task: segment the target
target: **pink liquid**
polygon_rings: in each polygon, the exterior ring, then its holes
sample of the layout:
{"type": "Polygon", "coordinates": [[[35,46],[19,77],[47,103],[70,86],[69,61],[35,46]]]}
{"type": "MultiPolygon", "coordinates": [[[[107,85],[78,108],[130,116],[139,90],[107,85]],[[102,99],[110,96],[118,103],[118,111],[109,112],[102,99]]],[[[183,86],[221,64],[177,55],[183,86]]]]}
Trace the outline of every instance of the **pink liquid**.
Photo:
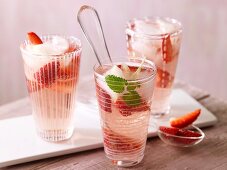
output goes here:
{"type": "MultiPolygon", "coordinates": [[[[146,143],[148,126],[149,122],[150,114],[151,97],[153,92],[152,88],[154,80],[155,79],[151,79],[145,82],[141,82],[140,88],[135,89],[141,97],[141,104],[137,106],[133,107],[128,106],[124,101],[121,94],[116,94],[111,91],[103,80],[96,78],[96,92],[99,105],[100,114],[101,118],[101,123],[103,131],[104,143],[104,147],[106,155],[112,162],[120,166],[130,166],[139,163],[142,159],[144,155],[144,151],[146,143]]],[[[152,68],[141,69],[140,78],[144,77],[148,77],[155,73],[152,68]]],[[[104,66],[96,69],[96,72],[102,75],[106,73],[110,68],[110,66],[104,66]]],[[[135,72],[138,66],[134,66],[129,68],[135,72]]],[[[122,67],[119,64],[118,67],[122,67]]]]}
{"type": "Polygon", "coordinates": [[[33,116],[35,121],[36,127],[38,133],[44,140],[51,141],[58,141],[67,139],[71,137],[74,129],[73,124],[73,116],[75,108],[75,100],[76,88],[79,74],[80,58],[80,50],[76,49],[70,49],[70,54],[64,54],[60,57],[55,58],[51,56],[45,56],[45,58],[41,58],[38,56],[33,56],[30,54],[23,53],[24,62],[24,66],[28,91],[30,96],[33,112],[33,116]]]}
{"type": "Polygon", "coordinates": [[[169,101],[176,70],[181,40],[181,33],[170,34],[169,32],[177,32],[179,29],[179,25],[171,23],[171,21],[157,18],[152,20],[147,19],[141,20],[137,20],[133,22],[129,23],[128,27],[126,31],[127,35],[127,40],[128,54],[130,58],[139,57],[143,57],[154,62],[157,68],[156,84],[155,87],[152,106],[151,110],[152,114],[158,116],[163,115],[169,112],[170,108],[169,101]],[[139,36],[130,34],[133,30],[136,35],[136,32],[139,36]]]}

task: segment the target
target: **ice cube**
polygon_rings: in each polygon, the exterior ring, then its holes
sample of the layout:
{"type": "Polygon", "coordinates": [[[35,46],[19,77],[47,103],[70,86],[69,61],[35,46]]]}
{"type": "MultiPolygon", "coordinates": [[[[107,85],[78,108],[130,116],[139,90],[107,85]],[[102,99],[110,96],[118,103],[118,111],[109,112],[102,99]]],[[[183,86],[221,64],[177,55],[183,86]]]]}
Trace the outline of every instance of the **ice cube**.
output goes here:
{"type": "Polygon", "coordinates": [[[122,77],[121,78],[123,77],[123,73],[121,69],[116,65],[113,66],[113,67],[104,74],[104,76],[110,75],[114,75],[118,77],[122,77]]]}
{"type": "Polygon", "coordinates": [[[68,50],[69,46],[69,44],[67,40],[59,36],[55,36],[49,41],[47,41],[42,44],[34,45],[27,45],[26,48],[30,53],[37,55],[59,55],[63,54],[68,50]]]}
{"type": "Polygon", "coordinates": [[[111,100],[114,102],[116,102],[119,96],[119,94],[111,90],[105,81],[101,80],[97,80],[98,85],[104,90],[108,93],[106,94],[109,94],[111,96],[111,100]]]}
{"type": "MultiPolygon", "coordinates": [[[[23,56],[25,62],[33,71],[33,73],[27,75],[27,77],[32,78],[32,74],[33,74],[37,71],[42,67],[47,64],[53,61],[53,57],[48,56],[51,55],[51,56],[64,54],[68,49],[69,48],[69,44],[67,40],[66,39],[59,36],[53,36],[53,38],[47,41],[42,44],[34,45],[26,45],[26,51],[28,51],[28,53],[24,53],[23,56]],[[40,56],[35,56],[35,55],[39,55],[40,56]]],[[[66,60],[62,60],[62,64],[60,64],[65,66],[69,64],[71,60],[71,58],[66,58],[66,60]]]]}
{"type": "Polygon", "coordinates": [[[148,22],[142,21],[135,21],[136,29],[136,31],[140,33],[153,35],[158,34],[162,34],[162,30],[160,30],[160,28],[158,24],[154,22],[155,23],[150,22],[146,21],[148,22]]]}
{"type": "Polygon", "coordinates": [[[174,32],[176,29],[176,27],[172,24],[168,22],[163,20],[164,19],[158,19],[157,22],[159,26],[162,33],[162,34],[174,32]]]}
{"type": "Polygon", "coordinates": [[[132,73],[129,68],[128,65],[127,65],[123,63],[122,65],[121,63],[121,67],[123,74],[123,76],[126,80],[130,80],[132,75],[132,73]]]}
{"type": "Polygon", "coordinates": [[[137,52],[137,53],[141,55],[142,56],[137,56],[139,57],[143,56],[147,58],[149,58],[153,57],[157,55],[157,53],[161,52],[162,44],[162,40],[157,39],[155,40],[151,40],[148,42],[149,41],[140,40],[134,41],[132,42],[132,46],[133,50],[137,52]]]}
{"type": "Polygon", "coordinates": [[[139,34],[140,33],[152,35],[164,34],[174,32],[176,30],[176,26],[173,24],[164,19],[159,18],[154,21],[145,20],[145,21],[140,20],[136,21],[135,20],[136,30],[139,34]]]}
{"type": "Polygon", "coordinates": [[[40,68],[44,66],[44,65],[49,63],[53,61],[52,60],[51,58],[47,57],[40,58],[33,55],[29,53],[23,53],[23,57],[26,67],[27,67],[27,71],[25,71],[26,76],[31,80],[35,78],[34,77],[33,74],[38,71],[39,71],[40,68]]]}
{"type": "Polygon", "coordinates": [[[53,45],[54,49],[53,53],[58,53],[53,55],[61,54],[64,54],[67,50],[68,52],[69,47],[69,43],[65,38],[58,36],[54,36],[51,41],[50,43],[53,45]]]}
{"type": "MultiPolygon", "coordinates": [[[[100,87],[104,89],[111,97],[111,99],[115,102],[118,98],[120,94],[115,92],[109,88],[106,82],[100,81],[99,82],[100,87]]],[[[109,75],[114,75],[118,77],[124,78],[123,75],[123,73],[121,69],[116,65],[113,66],[113,67],[104,74],[104,78],[105,77],[109,75]]]]}
{"type": "Polygon", "coordinates": [[[134,41],[132,44],[132,46],[133,50],[140,54],[142,56],[137,56],[139,57],[143,56],[148,57],[153,56],[157,53],[156,52],[157,49],[153,47],[150,45],[150,46],[142,41],[138,40],[139,41],[134,41]]]}

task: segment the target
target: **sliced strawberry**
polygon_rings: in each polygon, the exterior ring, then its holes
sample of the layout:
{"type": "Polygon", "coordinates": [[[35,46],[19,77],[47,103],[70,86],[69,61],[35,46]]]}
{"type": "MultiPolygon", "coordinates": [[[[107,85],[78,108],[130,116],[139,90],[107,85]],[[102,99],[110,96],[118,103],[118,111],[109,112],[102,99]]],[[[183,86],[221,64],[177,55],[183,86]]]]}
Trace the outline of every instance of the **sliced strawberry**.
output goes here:
{"type": "MultiPolygon", "coordinates": [[[[129,69],[131,72],[135,72],[138,68],[139,67],[127,65],[129,69]]],[[[122,65],[118,64],[120,65],[117,65],[118,68],[122,69],[122,65]]]]}
{"type": "Polygon", "coordinates": [[[43,43],[41,39],[40,39],[38,35],[33,32],[29,32],[28,34],[27,32],[27,39],[34,45],[42,44],[43,43]]]}
{"type": "Polygon", "coordinates": [[[112,112],[111,105],[111,96],[96,83],[96,91],[97,97],[99,104],[100,109],[104,110],[106,112],[112,113],[110,112],[112,112]]]}
{"type": "Polygon", "coordinates": [[[172,55],[173,51],[172,53],[173,49],[172,51],[172,46],[170,36],[169,34],[168,36],[164,37],[162,43],[163,60],[164,61],[167,63],[172,61],[173,56],[172,55]]]}
{"type": "Polygon", "coordinates": [[[150,110],[150,106],[146,101],[142,101],[140,105],[133,108],[133,111],[137,112],[148,111],[150,110]]]}
{"type": "Polygon", "coordinates": [[[26,78],[27,88],[29,93],[35,92],[40,90],[40,89],[44,87],[37,82],[38,81],[34,81],[27,79],[26,78]]]}
{"type": "Polygon", "coordinates": [[[179,129],[179,132],[178,130],[177,135],[185,137],[199,137],[202,135],[199,133],[191,130],[183,129],[179,129]]]}
{"type": "Polygon", "coordinates": [[[159,129],[161,131],[168,134],[173,135],[177,135],[179,131],[179,129],[177,128],[172,127],[160,126],[159,129]]]}
{"type": "Polygon", "coordinates": [[[157,87],[166,88],[170,86],[171,86],[172,83],[174,79],[174,77],[170,75],[170,73],[159,68],[157,69],[156,84],[157,87]]]}
{"type": "Polygon", "coordinates": [[[192,144],[196,142],[201,139],[193,138],[182,138],[185,137],[200,137],[201,135],[200,133],[193,131],[185,129],[183,129],[172,127],[161,126],[160,125],[159,130],[165,133],[167,133],[167,134],[162,134],[162,138],[166,139],[164,140],[169,140],[169,142],[174,142],[176,145],[176,143],[181,145],[184,144],[182,145],[187,145],[192,144]],[[168,134],[173,135],[175,136],[171,136],[167,135],[168,134]],[[180,136],[178,137],[174,137],[176,136],[180,136]]]}
{"type": "Polygon", "coordinates": [[[70,53],[75,51],[79,49],[80,48],[75,47],[77,46],[71,46],[71,44],[66,53],[70,53]]]}
{"type": "Polygon", "coordinates": [[[116,108],[117,107],[118,108],[120,113],[124,116],[129,116],[133,114],[133,112],[137,112],[148,111],[150,110],[150,106],[146,103],[148,102],[142,101],[139,106],[130,106],[125,103],[120,97],[114,104],[116,108]]]}
{"type": "Polygon", "coordinates": [[[63,80],[75,77],[76,71],[78,67],[75,65],[74,64],[77,64],[72,61],[68,64],[68,65],[64,67],[64,66],[60,68],[59,75],[59,79],[62,79],[63,80]]]}
{"type": "MultiPolygon", "coordinates": [[[[186,137],[200,137],[201,135],[200,133],[185,129],[179,129],[178,134],[179,136],[186,137]]],[[[201,139],[197,138],[199,139],[195,138],[197,139],[189,138],[175,138],[175,142],[180,143],[178,144],[188,145],[192,144],[198,141],[199,140],[201,139]]]]}
{"type": "Polygon", "coordinates": [[[79,74],[80,62],[80,56],[73,58],[70,63],[66,66],[61,67],[60,69],[59,78],[64,80],[67,79],[72,78],[76,78],[76,82],[78,79],[79,74]]]}
{"type": "Polygon", "coordinates": [[[130,116],[132,114],[131,107],[128,106],[125,102],[121,100],[117,100],[115,103],[115,105],[119,110],[120,113],[124,116],[130,116]]]}
{"type": "Polygon", "coordinates": [[[174,127],[171,127],[161,126],[160,125],[159,130],[165,133],[167,133],[173,135],[185,137],[197,137],[201,136],[201,134],[197,132],[190,130],[186,129],[182,129],[174,127]]]}
{"type": "Polygon", "coordinates": [[[74,77],[74,70],[73,72],[72,68],[69,67],[71,66],[66,66],[68,67],[62,68],[60,70],[59,78],[63,80],[64,80],[74,77]]]}
{"type": "Polygon", "coordinates": [[[172,127],[182,128],[186,127],[194,122],[198,117],[200,115],[201,109],[198,109],[194,111],[186,114],[178,118],[173,118],[175,119],[170,120],[170,123],[172,127]]]}
{"type": "MultiPolygon", "coordinates": [[[[139,67],[133,66],[128,66],[131,72],[136,72],[138,68],[139,67]]],[[[142,67],[141,71],[144,70],[142,67]]]]}
{"type": "Polygon", "coordinates": [[[54,83],[59,76],[60,72],[60,63],[58,60],[57,62],[53,61],[53,62],[47,64],[40,68],[40,70],[34,74],[34,78],[39,82],[37,83],[44,85],[46,87],[50,87],[51,84],[54,83]]]}
{"type": "MultiPolygon", "coordinates": [[[[127,65],[130,71],[132,72],[136,72],[138,68],[138,66],[133,66],[127,65]]],[[[152,69],[141,68],[141,72],[145,71],[149,71],[152,69]]],[[[117,65],[118,68],[122,69],[122,65],[117,65]]]]}

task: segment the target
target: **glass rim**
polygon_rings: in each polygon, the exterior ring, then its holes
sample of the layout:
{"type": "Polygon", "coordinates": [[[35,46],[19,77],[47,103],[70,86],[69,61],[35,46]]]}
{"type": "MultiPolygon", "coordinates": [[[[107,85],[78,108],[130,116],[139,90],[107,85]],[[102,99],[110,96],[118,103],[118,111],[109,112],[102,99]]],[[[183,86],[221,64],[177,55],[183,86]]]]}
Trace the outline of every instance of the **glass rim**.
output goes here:
{"type": "Polygon", "coordinates": [[[30,41],[29,40],[25,40],[20,44],[20,48],[21,52],[27,54],[38,57],[42,58],[46,58],[47,56],[51,57],[55,59],[63,58],[63,57],[72,55],[73,54],[81,53],[82,49],[82,47],[81,40],[73,36],[68,36],[57,34],[49,34],[45,35],[41,35],[40,37],[43,41],[44,38],[50,38],[55,36],[59,36],[69,40],[73,40],[74,42],[78,48],[77,48],[73,51],[62,54],[55,55],[53,54],[50,55],[38,54],[31,53],[31,52],[25,49],[26,45],[30,44],[30,41]]]}
{"type": "MultiPolygon", "coordinates": [[[[140,60],[142,63],[143,59],[145,64],[146,63],[150,65],[152,67],[148,67],[150,68],[154,71],[149,75],[145,77],[136,79],[134,80],[127,80],[128,83],[143,82],[147,82],[147,81],[155,79],[157,73],[157,69],[154,63],[151,61],[147,59],[136,57],[132,58],[122,58],[122,60],[124,59],[128,59],[128,62],[127,60],[125,61],[121,61],[121,58],[111,58],[114,59],[118,59],[117,62],[113,62],[112,64],[119,63],[119,64],[123,62],[125,63],[130,62],[132,62],[129,60],[140,60]]],[[[102,80],[103,81],[105,81],[105,76],[100,74],[97,71],[96,73],[96,69],[101,65],[98,63],[97,63],[93,66],[93,70],[94,72],[95,78],[98,78],[102,80]]],[[[111,63],[105,63],[107,64],[102,64],[105,65],[111,65],[111,63]]],[[[138,64],[140,64],[139,62],[138,64]]]]}
{"type": "Polygon", "coordinates": [[[175,36],[182,33],[182,23],[177,20],[173,18],[167,17],[151,16],[145,16],[147,17],[135,18],[134,18],[128,21],[126,25],[126,28],[125,33],[129,35],[143,38],[152,39],[160,39],[169,35],[171,36],[175,36]],[[131,30],[131,26],[135,21],[158,20],[156,19],[161,19],[169,21],[170,23],[178,26],[174,31],[166,33],[160,34],[149,34],[141,32],[136,31],[132,29],[131,30]]]}

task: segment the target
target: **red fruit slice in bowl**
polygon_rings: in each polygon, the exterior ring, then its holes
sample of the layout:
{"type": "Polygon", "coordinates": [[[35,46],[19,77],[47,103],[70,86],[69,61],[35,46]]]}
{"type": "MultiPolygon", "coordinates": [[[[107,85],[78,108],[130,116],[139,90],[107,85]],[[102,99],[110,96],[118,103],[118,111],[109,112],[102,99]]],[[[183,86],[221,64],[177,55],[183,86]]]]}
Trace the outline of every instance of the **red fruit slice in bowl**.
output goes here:
{"type": "Polygon", "coordinates": [[[41,39],[40,39],[38,35],[33,32],[29,32],[28,34],[27,32],[27,39],[34,45],[42,44],[43,43],[41,39]]]}
{"type": "Polygon", "coordinates": [[[198,127],[194,126],[190,126],[190,128],[192,128],[192,130],[187,129],[183,129],[172,127],[160,126],[158,130],[158,136],[160,137],[162,141],[166,143],[174,146],[187,147],[197,144],[202,141],[205,135],[204,134],[198,127]]]}
{"type": "Polygon", "coordinates": [[[175,138],[175,142],[179,143],[177,144],[190,145],[197,142],[201,140],[202,136],[203,135],[198,132],[186,129],[179,129],[178,133],[176,134],[181,137],[177,138],[175,138]]]}
{"type": "Polygon", "coordinates": [[[168,134],[173,135],[184,137],[200,137],[201,135],[200,133],[190,130],[186,129],[182,129],[173,127],[160,126],[159,129],[161,131],[168,134]]]}
{"type": "Polygon", "coordinates": [[[200,115],[201,109],[198,109],[194,111],[186,114],[180,117],[171,119],[170,121],[170,125],[173,127],[182,128],[186,127],[194,122],[198,117],[200,115]]]}
{"type": "Polygon", "coordinates": [[[202,135],[199,133],[191,130],[185,129],[179,129],[177,133],[178,136],[189,137],[199,137],[202,135]]]}
{"type": "Polygon", "coordinates": [[[159,129],[161,131],[168,134],[173,135],[177,135],[178,131],[180,130],[177,128],[172,127],[160,126],[159,129]]]}
{"type": "Polygon", "coordinates": [[[197,127],[193,125],[191,125],[198,117],[200,115],[201,109],[198,109],[194,111],[186,114],[180,117],[170,120],[171,127],[161,126],[158,127],[157,133],[161,140],[168,144],[175,146],[185,147],[189,147],[195,145],[199,143],[204,139],[205,135],[202,130],[197,127]]]}

